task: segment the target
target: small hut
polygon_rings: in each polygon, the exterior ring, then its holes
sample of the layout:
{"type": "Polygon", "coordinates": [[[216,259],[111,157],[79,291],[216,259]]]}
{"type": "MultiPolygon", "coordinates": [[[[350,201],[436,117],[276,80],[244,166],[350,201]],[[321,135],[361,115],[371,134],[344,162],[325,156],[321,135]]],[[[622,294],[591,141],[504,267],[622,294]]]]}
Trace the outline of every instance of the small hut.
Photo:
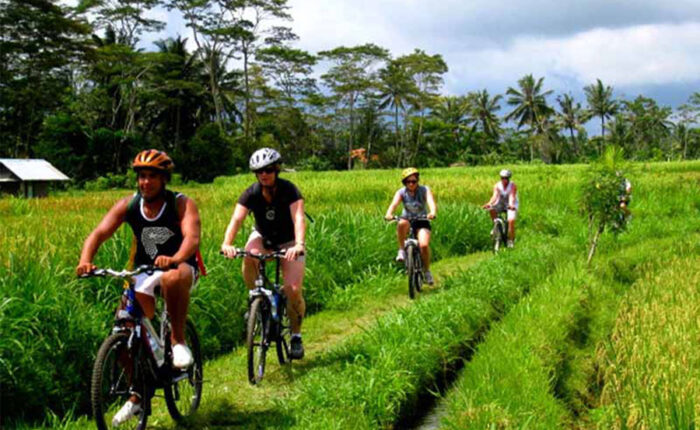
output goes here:
{"type": "Polygon", "coordinates": [[[46,196],[50,182],[71,180],[68,177],[44,159],[14,159],[0,158],[0,193],[7,193],[30,198],[46,196]]]}

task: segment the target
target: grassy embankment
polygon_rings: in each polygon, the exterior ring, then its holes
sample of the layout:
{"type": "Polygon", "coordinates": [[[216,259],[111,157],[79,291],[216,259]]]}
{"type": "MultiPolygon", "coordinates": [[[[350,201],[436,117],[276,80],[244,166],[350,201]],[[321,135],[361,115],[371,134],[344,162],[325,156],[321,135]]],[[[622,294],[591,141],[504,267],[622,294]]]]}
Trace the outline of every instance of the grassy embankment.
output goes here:
{"type": "Polygon", "coordinates": [[[580,261],[567,265],[532,295],[522,302],[493,329],[463,371],[461,379],[447,396],[444,428],[563,428],[568,427],[639,428],[687,428],[695,421],[694,404],[698,356],[691,346],[699,331],[691,322],[697,320],[697,267],[700,238],[700,196],[697,192],[700,176],[697,163],[641,168],[636,185],[634,209],[635,217],[628,231],[617,239],[607,238],[591,269],[587,269],[580,261]]]}

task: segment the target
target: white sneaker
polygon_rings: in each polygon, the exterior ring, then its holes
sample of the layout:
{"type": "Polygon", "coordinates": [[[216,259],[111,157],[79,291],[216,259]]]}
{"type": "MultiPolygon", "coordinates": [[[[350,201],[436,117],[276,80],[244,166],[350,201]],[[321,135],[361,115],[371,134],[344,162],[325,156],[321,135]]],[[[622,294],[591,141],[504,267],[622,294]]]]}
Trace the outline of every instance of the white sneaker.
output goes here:
{"type": "Polygon", "coordinates": [[[425,274],[425,278],[426,282],[430,285],[434,285],[434,281],[432,273],[430,271],[426,271],[425,274]]]}
{"type": "Polygon", "coordinates": [[[186,344],[182,343],[178,343],[172,347],[173,359],[173,366],[180,369],[184,369],[188,367],[192,364],[194,360],[191,352],[189,348],[186,344]]]}
{"type": "Polygon", "coordinates": [[[507,243],[507,247],[510,248],[514,248],[514,241],[512,240],[508,240],[507,243]]]}
{"type": "Polygon", "coordinates": [[[397,254],[396,259],[397,262],[401,262],[405,261],[405,252],[403,249],[399,249],[397,254]]]}
{"type": "Polygon", "coordinates": [[[140,403],[135,403],[131,401],[127,401],[123,406],[114,416],[112,420],[112,426],[117,427],[140,414],[142,410],[140,403]]]}

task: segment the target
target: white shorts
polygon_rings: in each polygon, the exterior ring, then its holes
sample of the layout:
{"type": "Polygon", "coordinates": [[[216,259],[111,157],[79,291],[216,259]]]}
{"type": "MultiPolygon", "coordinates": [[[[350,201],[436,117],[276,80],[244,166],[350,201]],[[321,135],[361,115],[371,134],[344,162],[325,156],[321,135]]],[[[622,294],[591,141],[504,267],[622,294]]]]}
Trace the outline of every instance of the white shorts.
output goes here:
{"type": "MultiPolygon", "coordinates": [[[[165,272],[158,270],[153,272],[153,274],[143,273],[134,276],[135,284],[135,291],[155,298],[155,289],[159,286],[162,277],[165,272]]],[[[194,289],[198,280],[198,273],[196,269],[188,263],[187,266],[192,270],[192,285],[190,286],[190,290],[194,289]]]]}
{"type": "Polygon", "coordinates": [[[507,212],[507,219],[508,221],[512,221],[516,219],[517,215],[518,207],[518,205],[515,206],[515,210],[513,210],[507,209],[507,204],[503,204],[499,203],[491,207],[498,213],[503,212],[507,212]]]}
{"type": "MultiPolygon", "coordinates": [[[[263,240],[263,247],[264,245],[264,238],[257,230],[253,229],[253,230],[248,238],[246,245],[246,249],[248,246],[248,244],[254,240],[259,239],[263,240]]],[[[285,243],[278,246],[278,249],[283,250],[290,248],[296,245],[294,240],[289,242],[285,243]]],[[[294,261],[305,262],[305,254],[301,255],[298,255],[294,261]]]]}

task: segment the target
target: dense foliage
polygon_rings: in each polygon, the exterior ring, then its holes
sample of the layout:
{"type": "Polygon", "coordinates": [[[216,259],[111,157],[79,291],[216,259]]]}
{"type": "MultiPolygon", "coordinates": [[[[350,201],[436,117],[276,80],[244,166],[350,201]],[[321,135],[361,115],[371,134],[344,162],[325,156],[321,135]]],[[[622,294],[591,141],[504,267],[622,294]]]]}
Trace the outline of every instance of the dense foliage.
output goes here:
{"type": "Polygon", "coordinates": [[[587,106],[583,106],[569,94],[556,95],[546,88],[545,77],[524,76],[502,95],[476,89],[460,96],[440,96],[448,66],[440,55],[418,50],[398,57],[376,44],[333,48],[313,54],[293,47],[297,37],[290,27],[279,24],[291,20],[287,0],[105,0],[83,1],[73,8],[57,0],[3,0],[0,19],[0,157],[44,157],[80,183],[110,173],[123,174],[133,153],[145,147],[158,147],[172,152],[186,179],[203,181],[244,168],[246,155],[261,145],[281,148],[289,165],[304,169],[341,169],[357,167],[392,167],[408,165],[492,164],[520,160],[559,163],[585,161],[600,154],[610,142],[624,149],[626,157],[641,160],[682,159],[700,157],[700,93],[695,93],[675,111],[643,96],[628,100],[615,99],[612,88],[599,80],[584,88],[587,106]],[[193,34],[190,39],[179,36],[145,45],[143,36],[167,29],[167,24],[147,16],[157,6],[180,14],[193,34]],[[583,124],[600,120],[600,136],[589,138],[583,124]],[[220,160],[214,165],[200,163],[203,158],[220,160]]]}

